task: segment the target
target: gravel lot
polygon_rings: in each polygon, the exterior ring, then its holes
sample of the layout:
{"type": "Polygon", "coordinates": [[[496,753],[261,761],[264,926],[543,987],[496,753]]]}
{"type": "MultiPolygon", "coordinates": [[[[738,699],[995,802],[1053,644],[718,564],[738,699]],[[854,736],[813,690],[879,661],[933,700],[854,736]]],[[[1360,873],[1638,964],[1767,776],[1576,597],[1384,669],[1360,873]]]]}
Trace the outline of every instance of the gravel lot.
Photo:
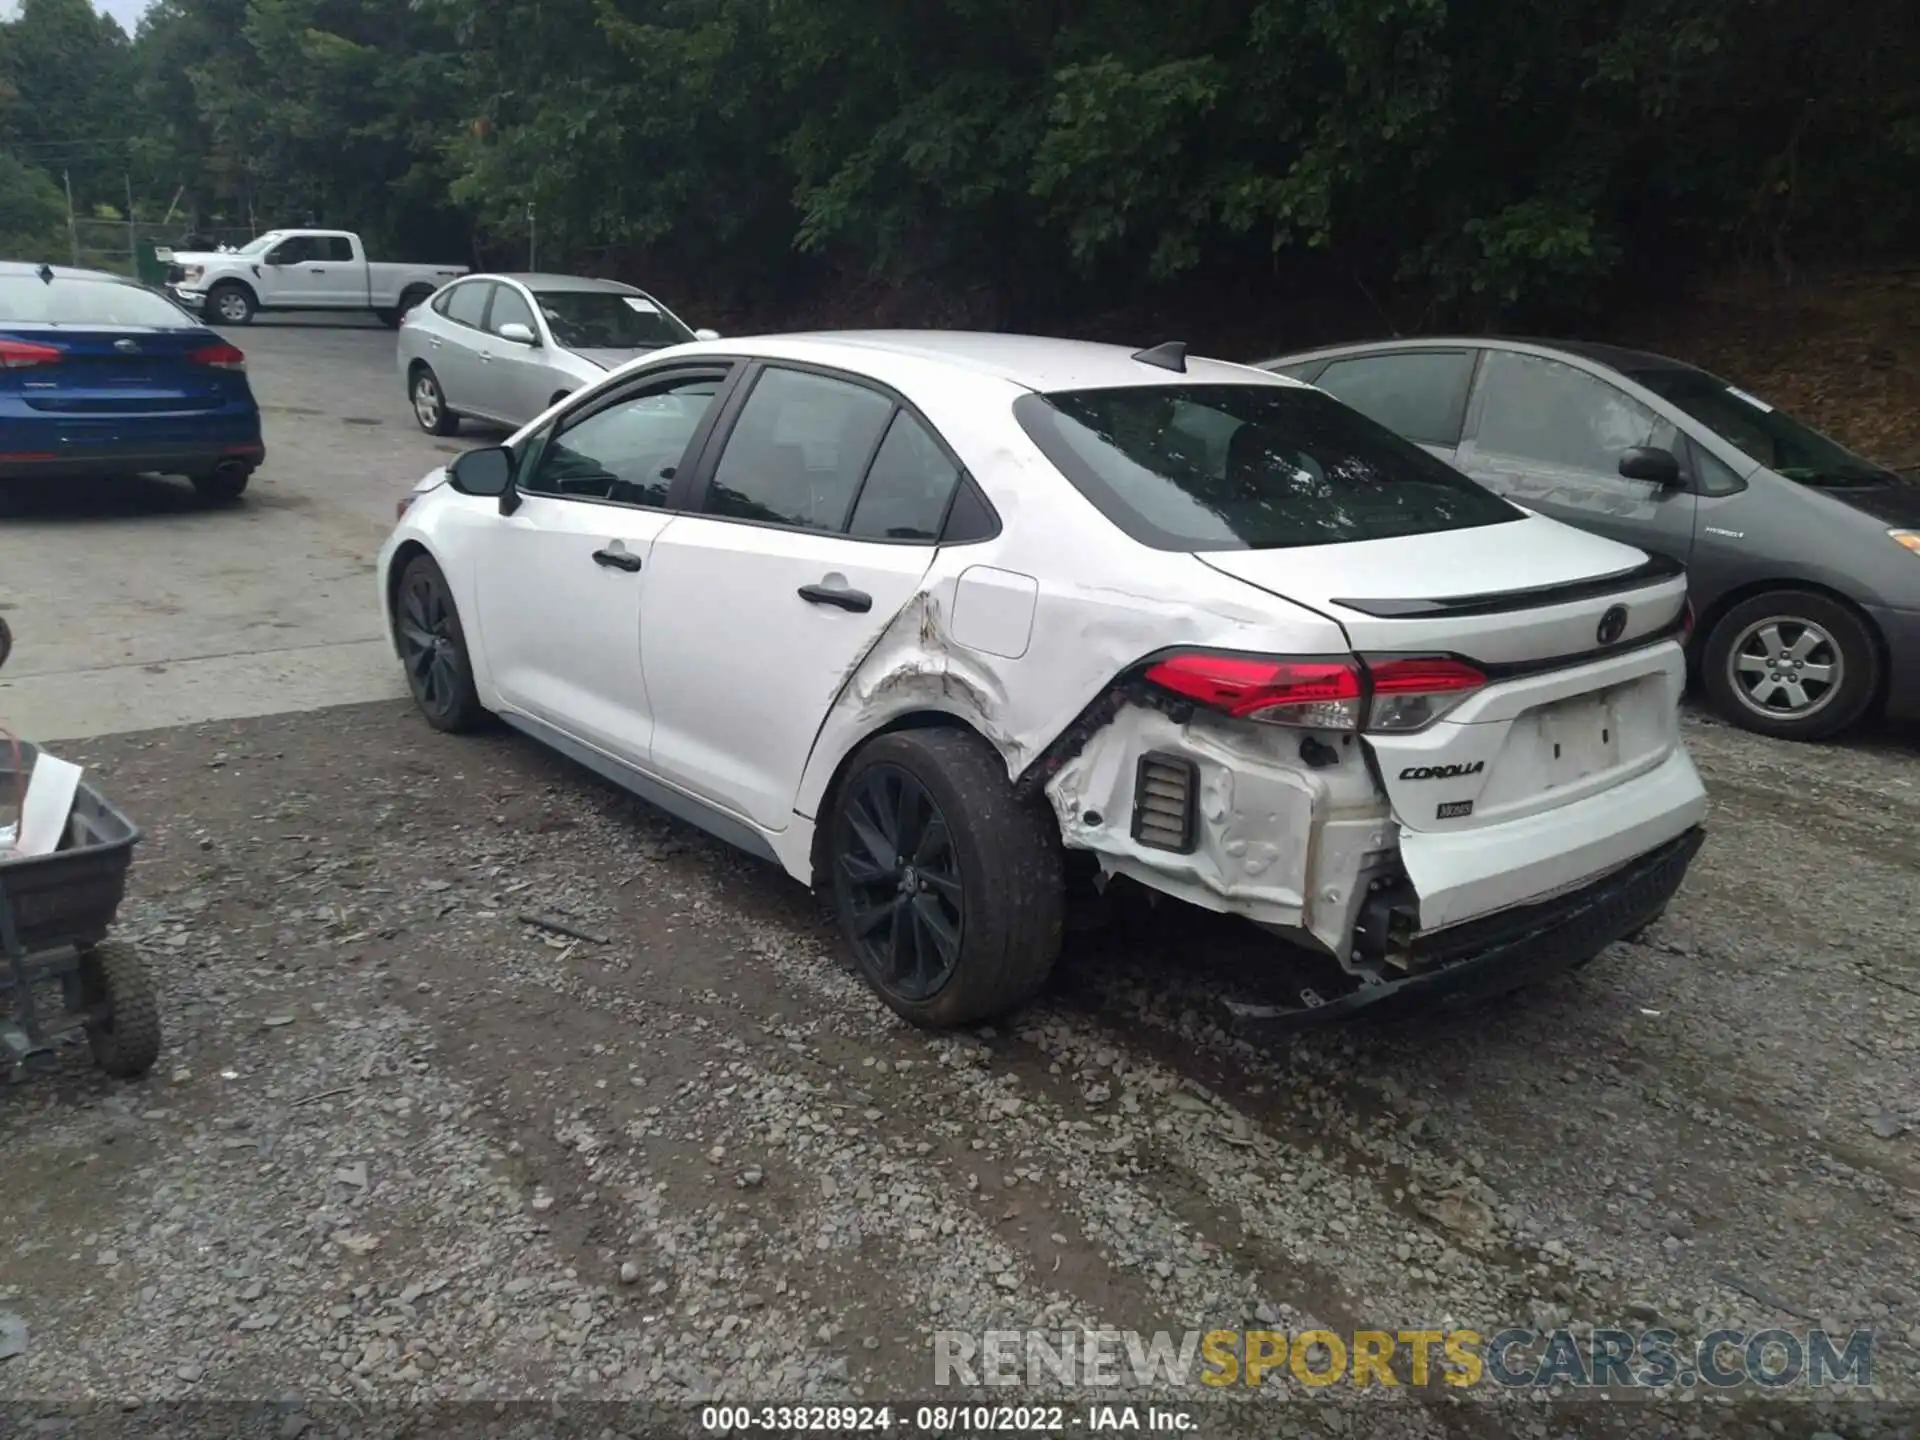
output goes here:
{"type": "MultiPolygon", "coordinates": [[[[0,1089],[0,1357],[0,1393],[17,1421],[77,1405],[287,1399],[272,1433],[293,1437],[388,1401],[931,1399],[934,1330],[1545,1327],[1873,1329],[1876,1407],[1721,1411],[1692,1391],[1571,1413],[1375,1391],[1277,1411],[1261,1401],[1308,1394],[1291,1379],[1208,1413],[1205,1434],[1492,1435],[1510,1433],[1866,1433],[1920,1399],[1919,980],[1902,924],[1920,899],[1920,768],[1909,736],[1792,748],[1695,720],[1688,735],[1714,796],[1710,841],[1665,920],[1578,974],[1489,1008],[1280,1036],[1225,1029],[1216,998],[1256,979],[1270,941],[1194,915],[1076,937],[1054,990],[1006,1026],[938,1036],[906,1029],[849,973],[805,892],[507,733],[457,741],[385,702],[106,736],[64,746],[147,829],[121,925],[162,979],[168,1051],[145,1083],[107,1082],[72,1048],[0,1089]]],[[[338,428],[326,464],[360,465],[351,494],[402,492],[422,467],[378,435],[360,460],[338,428]]],[[[90,540],[79,521],[38,537],[80,558],[90,540]]]]}

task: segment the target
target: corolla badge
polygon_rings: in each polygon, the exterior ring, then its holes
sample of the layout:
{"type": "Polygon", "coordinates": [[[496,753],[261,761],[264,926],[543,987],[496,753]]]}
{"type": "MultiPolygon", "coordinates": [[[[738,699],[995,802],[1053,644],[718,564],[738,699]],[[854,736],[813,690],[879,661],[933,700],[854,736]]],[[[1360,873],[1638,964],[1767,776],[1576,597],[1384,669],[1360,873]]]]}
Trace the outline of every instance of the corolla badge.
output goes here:
{"type": "Polygon", "coordinates": [[[1616,605],[1609,608],[1600,619],[1596,632],[1596,638],[1599,644],[1604,646],[1616,643],[1624,634],[1627,627],[1629,616],[1625,606],[1616,605]]]}

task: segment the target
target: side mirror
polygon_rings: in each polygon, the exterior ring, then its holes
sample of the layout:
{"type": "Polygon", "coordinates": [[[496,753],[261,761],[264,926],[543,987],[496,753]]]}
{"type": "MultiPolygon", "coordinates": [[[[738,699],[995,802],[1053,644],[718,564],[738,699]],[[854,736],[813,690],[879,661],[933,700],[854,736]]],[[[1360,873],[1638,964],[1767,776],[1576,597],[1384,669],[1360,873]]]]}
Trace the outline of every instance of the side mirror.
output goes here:
{"type": "Polygon", "coordinates": [[[1623,477],[1652,483],[1665,488],[1675,488],[1682,482],[1678,461],[1671,451],[1659,447],[1640,446],[1627,449],[1621,454],[1618,469],[1623,477]]]}
{"type": "Polygon", "coordinates": [[[449,467],[449,479],[454,489],[463,494],[479,497],[501,497],[510,489],[513,473],[512,452],[502,445],[464,452],[449,467]]]}
{"type": "Polygon", "coordinates": [[[701,328],[694,331],[694,337],[697,341],[706,342],[716,341],[721,338],[720,334],[714,330],[706,328],[701,328]]]}
{"type": "Polygon", "coordinates": [[[496,332],[500,338],[514,343],[532,347],[539,344],[538,338],[529,326],[521,322],[504,322],[496,332]]]}

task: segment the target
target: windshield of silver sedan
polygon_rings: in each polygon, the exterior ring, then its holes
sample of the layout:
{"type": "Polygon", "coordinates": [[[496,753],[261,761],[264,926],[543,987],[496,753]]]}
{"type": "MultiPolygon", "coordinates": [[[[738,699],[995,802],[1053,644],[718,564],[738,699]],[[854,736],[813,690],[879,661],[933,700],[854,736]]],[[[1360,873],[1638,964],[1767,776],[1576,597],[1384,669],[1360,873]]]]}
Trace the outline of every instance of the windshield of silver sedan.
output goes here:
{"type": "Polygon", "coordinates": [[[1856,454],[1756,396],[1702,371],[1662,368],[1631,373],[1631,378],[1676,406],[1754,460],[1789,479],[1812,485],[1839,486],[1884,484],[1897,478],[1890,471],[1856,454]]]}
{"type": "Polygon", "coordinates": [[[571,350],[644,350],[691,342],[695,335],[654,300],[638,292],[553,290],[535,292],[535,298],[555,342],[571,350]]]}

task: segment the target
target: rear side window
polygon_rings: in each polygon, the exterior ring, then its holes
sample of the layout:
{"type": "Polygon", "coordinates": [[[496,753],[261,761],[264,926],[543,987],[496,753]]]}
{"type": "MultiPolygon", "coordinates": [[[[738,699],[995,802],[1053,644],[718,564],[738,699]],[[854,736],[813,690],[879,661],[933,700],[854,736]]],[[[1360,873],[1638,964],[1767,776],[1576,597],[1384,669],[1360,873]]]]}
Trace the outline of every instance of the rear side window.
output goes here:
{"type": "Polygon", "coordinates": [[[345,235],[318,237],[316,245],[317,252],[314,259],[332,262],[350,262],[354,258],[352,242],[345,235]]]}
{"type": "Polygon", "coordinates": [[[843,529],[869,463],[894,410],[893,400],[868,388],[826,376],[771,367],[760,374],[727,440],[708,488],[703,510],[719,517],[837,532],[843,529]]]}
{"type": "Polygon", "coordinates": [[[1473,366],[1472,353],[1462,352],[1413,352],[1335,360],[1319,377],[1315,384],[1336,398],[1407,439],[1428,444],[1451,446],[1459,442],[1473,366]]]}
{"type": "Polygon", "coordinates": [[[494,287],[489,283],[477,282],[457,286],[447,294],[442,312],[451,321],[479,329],[485,311],[489,294],[494,287]]]}
{"type": "Polygon", "coordinates": [[[933,541],[939,537],[960,471],[920,423],[904,410],[896,410],[861,489],[846,532],[853,538],[933,541]]]}
{"type": "Polygon", "coordinates": [[[1045,455],[1110,520],[1139,542],[1164,550],[1274,549],[1368,540],[1475,527],[1520,519],[1522,512],[1381,425],[1317,391],[1272,384],[1133,387],[1027,395],[1014,402],[1015,417],[1045,455]]]}
{"type": "Polygon", "coordinates": [[[176,329],[198,329],[198,323],[170,301],[152,291],[121,281],[57,277],[50,283],[33,274],[0,276],[0,323],[176,329]]]}

